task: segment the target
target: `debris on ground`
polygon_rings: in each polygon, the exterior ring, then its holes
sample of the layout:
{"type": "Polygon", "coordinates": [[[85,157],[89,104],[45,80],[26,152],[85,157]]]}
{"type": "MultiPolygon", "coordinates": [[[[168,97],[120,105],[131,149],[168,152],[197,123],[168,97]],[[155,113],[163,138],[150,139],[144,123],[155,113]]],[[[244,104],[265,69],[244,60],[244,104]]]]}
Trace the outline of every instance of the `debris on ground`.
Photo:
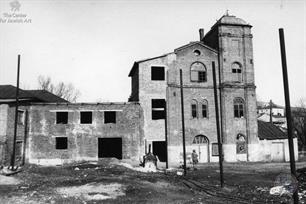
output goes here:
{"type": "Polygon", "coordinates": [[[279,196],[286,195],[290,195],[291,193],[289,190],[288,186],[274,186],[276,187],[272,187],[270,190],[270,195],[281,195],[279,196]]]}
{"type": "Polygon", "coordinates": [[[16,185],[21,183],[21,181],[19,179],[9,176],[0,175],[0,185],[16,185]]]}

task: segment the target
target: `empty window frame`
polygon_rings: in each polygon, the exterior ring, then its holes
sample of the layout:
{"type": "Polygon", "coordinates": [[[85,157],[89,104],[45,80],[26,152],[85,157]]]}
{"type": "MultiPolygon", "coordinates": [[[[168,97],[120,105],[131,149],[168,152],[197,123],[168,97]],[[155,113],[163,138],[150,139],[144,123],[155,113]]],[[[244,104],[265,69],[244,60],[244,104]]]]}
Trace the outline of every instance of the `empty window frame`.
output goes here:
{"type": "Polygon", "coordinates": [[[208,118],[208,104],[207,100],[203,100],[201,104],[201,116],[204,118],[208,118]]]}
{"type": "Polygon", "coordinates": [[[242,69],[240,64],[236,62],[232,64],[232,72],[234,75],[234,81],[241,82],[242,82],[242,69]]]}
{"type": "Polygon", "coordinates": [[[234,117],[237,118],[243,118],[244,116],[244,100],[241,98],[235,98],[234,101],[234,117]]]}
{"type": "Polygon", "coordinates": [[[151,80],[156,80],[161,81],[165,80],[165,67],[161,66],[151,66],[151,80]]]}
{"type": "Polygon", "coordinates": [[[83,124],[91,124],[92,122],[92,112],[90,111],[84,111],[80,112],[80,123],[83,124]]]}
{"type": "Polygon", "coordinates": [[[21,125],[24,125],[24,117],[25,113],[24,115],[25,111],[21,110],[18,110],[18,112],[17,123],[21,125]]]}
{"type": "Polygon", "coordinates": [[[67,124],[68,122],[68,112],[56,112],[56,124],[67,124]]]}
{"type": "Polygon", "coordinates": [[[196,100],[192,100],[191,105],[191,114],[192,118],[197,118],[198,116],[198,112],[197,114],[198,110],[198,104],[196,100]]]}
{"type": "Polygon", "coordinates": [[[63,149],[67,149],[68,147],[68,141],[67,137],[58,137],[54,138],[56,139],[56,149],[61,149],[59,150],[63,149]]]}
{"type": "Polygon", "coordinates": [[[153,99],[151,100],[152,110],[152,120],[166,119],[165,118],[165,106],[166,104],[165,99],[153,99]]]}
{"type": "Polygon", "coordinates": [[[107,123],[116,123],[116,111],[105,111],[104,114],[104,121],[105,125],[107,123]]]}
{"type": "Polygon", "coordinates": [[[206,82],[207,80],[207,72],[206,68],[204,64],[200,62],[194,62],[191,66],[190,71],[191,81],[194,82],[206,82]]]}

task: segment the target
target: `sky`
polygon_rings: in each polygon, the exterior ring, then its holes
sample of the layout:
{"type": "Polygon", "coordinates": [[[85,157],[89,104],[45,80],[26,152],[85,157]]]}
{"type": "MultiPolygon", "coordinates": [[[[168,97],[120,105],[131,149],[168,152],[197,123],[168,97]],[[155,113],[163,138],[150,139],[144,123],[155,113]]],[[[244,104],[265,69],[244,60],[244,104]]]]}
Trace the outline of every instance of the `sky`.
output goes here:
{"type": "Polygon", "coordinates": [[[21,88],[28,89],[34,89],[38,87],[37,79],[39,75],[50,76],[54,83],[62,82],[71,83],[82,92],[78,102],[94,102],[127,101],[131,91],[131,82],[128,74],[134,61],[157,56],[171,52],[176,48],[188,43],[199,39],[198,29],[203,27],[205,32],[209,31],[212,25],[227,12],[232,15],[243,19],[252,25],[255,79],[257,99],[263,101],[273,100],[277,104],[284,105],[284,98],[278,29],[284,28],[286,47],[289,83],[291,104],[296,106],[301,98],[306,98],[306,0],[169,0],[111,0],[18,0],[20,7],[15,13],[23,15],[19,17],[6,16],[13,13],[10,4],[14,0],[0,0],[0,84],[16,84],[17,55],[21,54],[21,65],[20,80],[21,88]],[[13,23],[8,20],[21,19],[24,23],[13,23]]]}

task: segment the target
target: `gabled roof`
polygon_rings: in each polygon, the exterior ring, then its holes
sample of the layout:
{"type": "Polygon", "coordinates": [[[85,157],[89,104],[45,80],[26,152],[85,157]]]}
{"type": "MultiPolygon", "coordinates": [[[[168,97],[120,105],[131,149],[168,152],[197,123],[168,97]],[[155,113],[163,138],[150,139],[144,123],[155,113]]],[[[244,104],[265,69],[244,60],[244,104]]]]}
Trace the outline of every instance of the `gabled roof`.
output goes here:
{"type": "Polygon", "coordinates": [[[131,77],[134,73],[138,67],[138,64],[144,62],[160,58],[165,57],[170,54],[173,54],[173,52],[165,54],[159,56],[148,58],[140,60],[134,62],[132,69],[130,71],[128,76],[131,77]]]}
{"type": "Polygon", "coordinates": [[[258,119],[258,135],[259,139],[264,140],[264,139],[269,140],[283,139],[287,139],[288,138],[286,133],[285,133],[279,128],[273,124],[269,123],[270,122],[266,122],[260,121],[258,119]]]}
{"type": "Polygon", "coordinates": [[[26,90],[29,92],[38,99],[42,101],[49,102],[58,102],[56,103],[64,102],[68,102],[68,101],[56,95],[45,90],[26,90]]]}
{"type": "Polygon", "coordinates": [[[202,46],[207,49],[213,52],[217,53],[219,52],[214,49],[206,45],[201,41],[193,41],[195,42],[191,42],[187,44],[175,49],[174,51],[176,54],[176,52],[189,47],[193,46],[197,44],[202,46]]]}
{"type": "MultiPolygon", "coordinates": [[[[25,90],[19,89],[19,99],[25,101],[23,100],[34,102],[68,102],[68,101],[53,94],[47,91],[43,90],[25,90]]],[[[17,88],[15,86],[9,85],[0,85],[0,101],[7,102],[13,102],[15,101],[17,88]]]]}

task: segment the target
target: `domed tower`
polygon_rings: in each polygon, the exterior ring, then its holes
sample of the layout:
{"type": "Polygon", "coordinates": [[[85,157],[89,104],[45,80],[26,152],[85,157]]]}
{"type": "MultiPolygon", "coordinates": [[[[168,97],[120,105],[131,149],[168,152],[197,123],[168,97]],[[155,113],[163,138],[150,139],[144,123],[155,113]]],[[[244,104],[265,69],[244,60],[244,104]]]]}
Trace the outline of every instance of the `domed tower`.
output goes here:
{"type": "Polygon", "coordinates": [[[222,123],[224,157],[225,161],[256,161],[256,147],[258,142],[257,131],[256,99],[254,79],[253,52],[251,26],[242,19],[227,14],[223,16],[215,23],[211,29],[205,36],[202,41],[207,45],[218,51],[219,73],[219,84],[221,96],[220,98],[222,123]]]}

